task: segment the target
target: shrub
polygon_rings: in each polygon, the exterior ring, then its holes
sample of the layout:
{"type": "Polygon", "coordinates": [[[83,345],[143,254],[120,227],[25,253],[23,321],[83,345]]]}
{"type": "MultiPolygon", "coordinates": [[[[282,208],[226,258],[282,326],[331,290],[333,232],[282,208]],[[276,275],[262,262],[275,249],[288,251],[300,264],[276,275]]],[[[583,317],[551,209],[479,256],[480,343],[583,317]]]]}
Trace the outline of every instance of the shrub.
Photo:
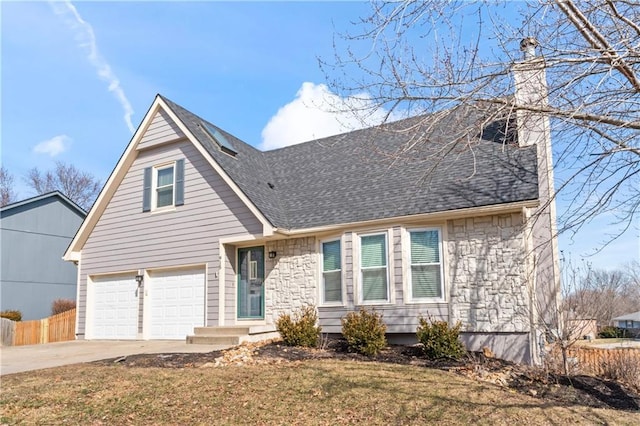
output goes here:
{"type": "Polygon", "coordinates": [[[342,333],[346,340],[350,351],[354,351],[366,355],[371,356],[380,352],[387,344],[385,335],[386,331],[386,326],[382,320],[382,315],[375,312],[370,312],[363,308],[358,312],[351,312],[342,318],[342,333]]]}
{"type": "Polygon", "coordinates": [[[602,376],[608,379],[623,383],[631,387],[636,391],[640,391],[640,363],[633,349],[617,349],[610,352],[611,357],[607,360],[602,362],[602,376]]]}
{"type": "Polygon", "coordinates": [[[307,306],[294,314],[293,318],[288,314],[281,315],[276,322],[276,327],[282,338],[285,345],[292,346],[315,347],[317,346],[321,331],[321,327],[316,325],[318,319],[316,310],[314,306],[307,306]]]}
{"type": "Polygon", "coordinates": [[[419,317],[419,325],[416,332],[418,341],[422,343],[424,352],[427,357],[431,359],[448,358],[460,359],[466,352],[462,343],[459,339],[459,334],[461,326],[460,322],[451,328],[447,321],[437,321],[430,318],[419,317]]]}
{"type": "Polygon", "coordinates": [[[22,315],[20,311],[18,310],[7,310],[0,312],[0,318],[6,318],[13,321],[21,321],[22,319],[22,315]]]}
{"type": "Polygon", "coordinates": [[[601,338],[616,338],[623,337],[623,330],[613,326],[603,326],[598,333],[598,337],[601,338]]]}
{"type": "Polygon", "coordinates": [[[52,302],[51,315],[54,315],[68,311],[76,308],[76,304],[75,300],[65,299],[57,299],[52,302]]]}

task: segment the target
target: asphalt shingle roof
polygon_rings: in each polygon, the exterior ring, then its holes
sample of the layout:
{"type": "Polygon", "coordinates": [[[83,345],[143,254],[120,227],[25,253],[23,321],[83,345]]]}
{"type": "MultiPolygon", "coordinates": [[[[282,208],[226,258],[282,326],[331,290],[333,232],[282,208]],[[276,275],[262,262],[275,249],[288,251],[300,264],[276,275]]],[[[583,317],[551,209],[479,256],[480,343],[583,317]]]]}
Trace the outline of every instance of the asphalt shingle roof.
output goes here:
{"type": "Polygon", "coordinates": [[[640,311],[632,313],[631,313],[617,317],[612,319],[614,321],[640,321],[640,311]]]}
{"type": "Polygon", "coordinates": [[[520,147],[513,143],[506,143],[495,122],[480,126],[486,116],[479,108],[461,108],[436,122],[428,116],[415,117],[386,125],[364,129],[264,152],[258,150],[219,128],[237,152],[235,157],[223,153],[199,126],[201,118],[163,97],[166,103],[245,194],[276,228],[301,229],[313,227],[452,210],[538,199],[536,146],[520,147]],[[485,129],[483,134],[467,134],[470,124],[485,129]],[[410,143],[413,149],[405,150],[410,143]]]}

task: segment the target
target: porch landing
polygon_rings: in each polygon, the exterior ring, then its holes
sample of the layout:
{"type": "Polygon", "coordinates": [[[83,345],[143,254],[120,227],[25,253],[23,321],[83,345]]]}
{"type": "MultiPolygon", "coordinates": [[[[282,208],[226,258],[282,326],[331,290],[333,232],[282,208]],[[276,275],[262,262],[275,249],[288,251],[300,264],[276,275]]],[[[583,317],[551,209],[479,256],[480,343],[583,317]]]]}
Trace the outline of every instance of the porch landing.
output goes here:
{"type": "Polygon", "coordinates": [[[253,342],[271,339],[280,337],[274,325],[256,325],[254,326],[226,326],[204,327],[195,327],[193,335],[186,336],[186,344],[192,344],[223,345],[237,345],[246,342],[253,342]]]}

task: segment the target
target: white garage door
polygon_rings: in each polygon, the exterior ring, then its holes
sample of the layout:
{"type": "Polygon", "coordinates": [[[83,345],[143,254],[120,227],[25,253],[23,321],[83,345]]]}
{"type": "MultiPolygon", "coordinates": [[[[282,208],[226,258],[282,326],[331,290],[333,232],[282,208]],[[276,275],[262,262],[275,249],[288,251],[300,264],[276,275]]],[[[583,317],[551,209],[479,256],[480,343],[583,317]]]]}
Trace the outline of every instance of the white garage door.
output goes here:
{"type": "Polygon", "coordinates": [[[92,306],[90,310],[91,320],[89,325],[90,331],[87,338],[94,339],[136,339],[138,324],[138,300],[137,285],[134,276],[123,276],[115,277],[96,277],[92,279],[92,306]]]}
{"type": "Polygon", "coordinates": [[[150,282],[146,295],[150,300],[150,339],[185,339],[187,335],[192,335],[195,327],[204,326],[205,308],[205,276],[203,268],[197,270],[150,272],[150,282]]]}

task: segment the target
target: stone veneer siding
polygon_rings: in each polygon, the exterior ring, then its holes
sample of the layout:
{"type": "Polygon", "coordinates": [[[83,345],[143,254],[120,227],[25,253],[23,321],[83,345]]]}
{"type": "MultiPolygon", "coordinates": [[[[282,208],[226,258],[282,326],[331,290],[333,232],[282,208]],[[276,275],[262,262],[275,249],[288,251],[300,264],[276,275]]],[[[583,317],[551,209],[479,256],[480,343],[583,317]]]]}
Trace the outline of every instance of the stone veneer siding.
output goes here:
{"type": "MultiPolygon", "coordinates": [[[[530,296],[525,267],[526,253],[524,230],[520,213],[467,218],[447,221],[444,248],[447,255],[445,269],[447,275],[448,301],[451,324],[462,321],[464,332],[483,332],[520,333],[529,331],[530,296]]],[[[291,313],[306,305],[318,305],[318,265],[317,240],[313,236],[267,242],[265,248],[266,265],[265,292],[265,321],[272,325],[282,313],[291,313]],[[268,259],[268,251],[277,251],[276,259],[268,259]]]]}
{"type": "Polygon", "coordinates": [[[280,315],[284,313],[292,313],[307,305],[318,306],[317,273],[318,254],[316,252],[316,240],[313,236],[268,242],[265,247],[266,276],[265,281],[265,319],[268,324],[274,324],[280,315]],[[277,251],[277,259],[268,259],[268,251],[277,251]]]}
{"type": "Polygon", "coordinates": [[[446,244],[450,295],[450,309],[452,324],[461,320],[464,331],[477,332],[529,332],[530,295],[526,275],[526,252],[522,214],[504,214],[447,221],[447,240],[446,244]]]}

